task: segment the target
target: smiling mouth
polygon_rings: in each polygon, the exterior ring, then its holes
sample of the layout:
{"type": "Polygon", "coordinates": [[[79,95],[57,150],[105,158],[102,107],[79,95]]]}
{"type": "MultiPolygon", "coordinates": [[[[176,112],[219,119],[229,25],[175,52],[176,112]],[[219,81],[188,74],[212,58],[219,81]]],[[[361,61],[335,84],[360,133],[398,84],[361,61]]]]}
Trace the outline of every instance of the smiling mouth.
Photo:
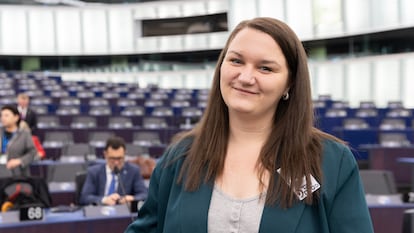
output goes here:
{"type": "Polygon", "coordinates": [[[234,87],[232,87],[236,90],[244,93],[251,94],[257,94],[259,93],[247,90],[234,87]]]}

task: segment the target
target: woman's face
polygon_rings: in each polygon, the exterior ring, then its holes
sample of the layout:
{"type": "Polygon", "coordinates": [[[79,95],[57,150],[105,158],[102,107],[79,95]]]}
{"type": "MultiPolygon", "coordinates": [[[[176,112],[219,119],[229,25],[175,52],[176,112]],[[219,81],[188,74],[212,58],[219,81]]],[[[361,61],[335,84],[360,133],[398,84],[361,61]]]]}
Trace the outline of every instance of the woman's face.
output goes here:
{"type": "Polygon", "coordinates": [[[9,127],[15,125],[17,125],[17,120],[18,122],[19,117],[18,115],[14,115],[13,112],[7,109],[3,109],[1,112],[1,123],[3,127],[9,127]]]}
{"type": "Polygon", "coordinates": [[[286,59],[280,47],[271,36],[263,32],[249,28],[245,28],[238,33],[230,43],[221,66],[220,88],[224,101],[229,108],[229,112],[246,113],[261,117],[266,116],[272,117],[283,94],[288,91],[288,71],[286,59]]]}

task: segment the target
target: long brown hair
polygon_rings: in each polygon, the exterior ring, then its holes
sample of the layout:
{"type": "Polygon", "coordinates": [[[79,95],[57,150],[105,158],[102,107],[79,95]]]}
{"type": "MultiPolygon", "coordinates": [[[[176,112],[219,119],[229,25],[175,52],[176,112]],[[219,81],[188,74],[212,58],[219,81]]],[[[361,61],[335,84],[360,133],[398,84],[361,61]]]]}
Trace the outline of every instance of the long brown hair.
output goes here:
{"type": "Polygon", "coordinates": [[[322,182],[321,160],[322,154],[322,138],[330,138],[336,140],[333,136],[328,135],[314,128],[314,115],[311,95],[310,80],[306,53],[300,41],[292,30],[284,23],[278,20],[270,18],[256,18],[251,20],[241,21],[231,33],[220,55],[216,66],[208,103],[202,118],[198,124],[190,131],[179,136],[177,140],[193,136],[193,141],[185,157],[179,176],[178,182],[184,184],[186,191],[195,191],[202,182],[214,182],[215,178],[222,175],[229,136],[229,118],[228,109],[223,100],[220,89],[220,68],[230,44],[239,31],[245,28],[251,28],[268,34],[278,43],[286,59],[289,72],[289,100],[280,100],[274,115],[273,128],[259,155],[259,178],[263,186],[262,178],[267,170],[271,174],[266,197],[266,205],[272,205],[279,202],[282,207],[291,207],[297,199],[293,191],[292,187],[298,188],[302,182],[302,178],[306,176],[308,195],[305,200],[306,204],[311,204],[315,196],[310,190],[310,175],[314,176],[317,181],[322,182]],[[276,171],[281,168],[280,177],[276,171]],[[287,183],[289,179],[291,183],[291,187],[287,183]]]}

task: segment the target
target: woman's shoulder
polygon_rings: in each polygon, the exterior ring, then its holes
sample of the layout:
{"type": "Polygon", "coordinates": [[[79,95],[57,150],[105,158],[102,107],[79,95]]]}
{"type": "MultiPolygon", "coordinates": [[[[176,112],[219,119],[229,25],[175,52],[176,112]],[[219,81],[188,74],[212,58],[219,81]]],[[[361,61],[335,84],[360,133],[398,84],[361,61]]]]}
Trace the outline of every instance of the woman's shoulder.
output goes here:
{"type": "Polygon", "coordinates": [[[335,177],[334,173],[338,176],[347,176],[354,171],[352,170],[358,169],[357,163],[353,154],[347,145],[343,143],[329,139],[323,139],[323,154],[322,158],[323,162],[322,162],[324,173],[329,174],[329,176],[335,177]]]}
{"type": "Polygon", "coordinates": [[[343,152],[345,150],[349,150],[349,147],[345,144],[341,142],[326,138],[324,139],[322,139],[323,150],[324,154],[328,153],[329,154],[334,154],[339,152],[343,152]]]}
{"type": "Polygon", "coordinates": [[[169,166],[173,164],[177,164],[177,162],[182,161],[190,148],[193,141],[193,137],[186,137],[171,143],[166,149],[159,162],[161,164],[164,166],[169,166]]]}
{"type": "Polygon", "coordinates": [[[19,129],[15,132],[18,134],[22,135],[29,136],[31,137],[32,135],[30,131],[28,129],[24,128],[17,128],[19,129]]]}

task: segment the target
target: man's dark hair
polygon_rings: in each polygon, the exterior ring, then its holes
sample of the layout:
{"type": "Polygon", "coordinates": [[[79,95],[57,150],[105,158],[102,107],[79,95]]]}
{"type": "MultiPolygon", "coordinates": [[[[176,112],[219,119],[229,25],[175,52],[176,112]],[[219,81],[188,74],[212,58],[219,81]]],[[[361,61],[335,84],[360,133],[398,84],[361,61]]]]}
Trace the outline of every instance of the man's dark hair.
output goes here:
{"type": "Polygon", "coordinates": [[[109,147],[114,149],[116,150],[120,148],[121,146],[124,150],[126,149],[125,142],[123,138],[117,136],[113,136],[108,139],[105,146],[105,150],[107,150],[109,147]]]}
{"type": "Polygon", "coordinates": [[[20,114],[18,110],[17,106],[13,105],[4,105],[1,109],[0,111],[2,112],[4,110],[8,110],[12,112],[14,114],[12,115],[19,116],[19,118],[17,122],[16,123],[17,126],[19,126],[21,120],[20,118],[20,114]]]}

